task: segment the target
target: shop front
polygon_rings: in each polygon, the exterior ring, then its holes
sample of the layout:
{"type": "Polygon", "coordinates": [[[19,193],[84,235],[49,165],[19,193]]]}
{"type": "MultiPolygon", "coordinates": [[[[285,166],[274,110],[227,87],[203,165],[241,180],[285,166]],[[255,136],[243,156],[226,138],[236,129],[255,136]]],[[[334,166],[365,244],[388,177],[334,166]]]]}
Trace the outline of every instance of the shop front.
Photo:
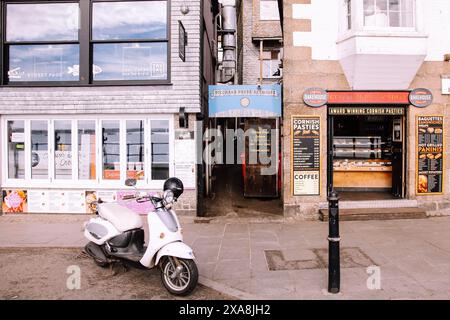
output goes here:
{"type": "Polygon", "coordinates": [[[432,205],[441,206],[445,192],[445,163],[446,159],[444,121],[445,117],[440,106],[433,103],[433,96],[430,90],[424,89],[397,91],[378,91],[328,90],[317,88],[308,88],[304,90],[302,112],[291,113],[290,122],[290,195],[284,197],[284,202],[295,201],[296,210],[313,213],[327,208],[327,197],[333,189],[337,191],[345,208],[427,208],[432,205]]]}

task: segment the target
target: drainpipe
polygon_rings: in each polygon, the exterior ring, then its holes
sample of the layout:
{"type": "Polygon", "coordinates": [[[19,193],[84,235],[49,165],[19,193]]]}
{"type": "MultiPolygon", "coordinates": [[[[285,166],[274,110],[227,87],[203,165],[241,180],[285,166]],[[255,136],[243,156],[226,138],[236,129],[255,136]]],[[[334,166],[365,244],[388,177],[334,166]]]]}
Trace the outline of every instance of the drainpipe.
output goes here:
{"type": "Polygon", "coordinates": [[[237,60],[236,53],[236,24],[237,26],[236,17],[236,9],[234,1],[228,1],[222,4],[222,23],[221,30],[219,31],[222,35],[223,59],[221,64],[222,68],[220,72],[219,83],[228,83],[234,80],[236,73],[237,60]]]}

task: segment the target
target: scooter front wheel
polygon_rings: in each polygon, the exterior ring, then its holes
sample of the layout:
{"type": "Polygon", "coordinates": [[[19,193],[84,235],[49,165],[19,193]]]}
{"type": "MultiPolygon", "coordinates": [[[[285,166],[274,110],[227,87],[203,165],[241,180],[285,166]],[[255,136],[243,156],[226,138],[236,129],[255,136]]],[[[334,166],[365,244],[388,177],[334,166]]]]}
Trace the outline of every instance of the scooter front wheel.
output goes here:
{"type": "Polygon", "coordinates": [[[177,269],[177,265],[175,264],[174,259],[170,259],[167,257],[164,258],[161,264],[161,268],[162,272],[161,275],[162,281],[166,289],[171,293],[177,295],[183,296],[187,295],[193,291],[196,286],[198,282],[198,270],[196,265],[194,261],[189,259],[185,259],[177,258],[180,268],[177,269]]]}

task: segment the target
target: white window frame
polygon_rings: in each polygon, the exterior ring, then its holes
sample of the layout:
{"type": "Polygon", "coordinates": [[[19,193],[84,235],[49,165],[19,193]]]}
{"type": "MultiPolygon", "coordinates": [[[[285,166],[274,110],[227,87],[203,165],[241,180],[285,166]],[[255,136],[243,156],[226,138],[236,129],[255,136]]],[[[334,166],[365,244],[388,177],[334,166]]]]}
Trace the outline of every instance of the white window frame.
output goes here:
{"type": "MultiPolygon", "coordinates": [[[[411,27],[393,27],[388,24],[390,24],[389,5],[389,0],[383,0],[387,2],[387,12],[388,26],[366,26],[365,23],[364,19],[365,19],[364,13],[365,9],[364,6],[364,2],[365,1],[361,0],[361,4],[358,11],[358,15],[359,14],[361,18],[361,22],[362,30],[367,31],[378,31],[382,30],[393,31],[400,31],[398,32],[407,31],[416,31],[417,27],[417,20],[416,16],[417,8],[417,1],[415,0],[411,0],[413,1],[412,10],[413,26],[411,27]]],[[[400,16],[402,11],[400,9],[400,16]]]]}
{"type": "Polygon", "coordinates": [[[271,1],[277,3],[277,1],[275,0],[260,0],[259,3],[259,21],[279,21],[280,19],[280,14],[277,6],[278,17],[276,18],[263,18],[261,15],[261,10],[262,2],[269,2],[271,1]]]}
{"type": "Polygon", "coordinates": [[[152,115],[140,117],[135,115],[115,115],[97,115],[93,116],[75,115],[71,117],[55,115],[49,115],[5,116],[1,117],[1,153],[5,156],[1,158],[6,159],[8,150],[7,135],[7,122],[13,120],[24,121],[25,137],[25,179],[10,179],[8,175],[8,161],[2,161],[1,170],[6,174],[2,174],[2,188],[40,188],[57,189],[61,188],[68,189],[72,188],[81,189],[128,189],[124,184],[126,177],[126,120],[144,120],[144,162],[145,178],[137,182],[137,188],[155,189],[159,190],[163,187],[164,180],[151,180],[151,129],[150,124],[152,120],[167,120],[169,125],[169,177],[174,175],[175,168],[174,159],[174,142],[175,134],[173,114],[152,115]],[[96,135],[96,179],[78,179],[78,123],[81,119],[95,121],[96,135]],[[118,120],[120,127],[120,171],[120,180],[103,180],[102,125],[102,120],[118,120]],[[72,130],[72,179],[55,179],[54,150],[54,120],[71,120],[72,130]],[[48,179],[31,179],[31,120],[43,120],[48,122],[48,133],[49,175],[48,179]]]}

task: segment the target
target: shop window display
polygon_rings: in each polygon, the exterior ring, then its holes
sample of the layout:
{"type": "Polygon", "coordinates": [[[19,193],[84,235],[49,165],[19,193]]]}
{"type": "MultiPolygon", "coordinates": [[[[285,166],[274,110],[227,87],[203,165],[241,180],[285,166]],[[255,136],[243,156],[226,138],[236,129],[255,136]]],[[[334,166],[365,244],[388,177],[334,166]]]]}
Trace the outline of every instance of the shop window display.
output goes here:
{"type": "Polygon", "coordinates": [[[55,120],[54,123],[54,141],[55,145],[54,150],[55,179],[72,179],[72,135],[71,120],[55,120]]]}
{"type": "Polygon", "coordinates": [[[38,120],[32,120],[31,123],[31,173],[32,179],[48,179],[49,175],[48,166],[49,155],[48,150],[48,121],[38,120]]]}
{"type": "Polygon", "coordinates": [[[152,180],[164,180],[169,178],[169,122],[166,120],[155,120],[151,122],[151,160],[152,180]]]}
{"type": "Polygon", "coordinates": [[[24,121],[8,121],[8,178],[13,179],[25,179],[25,138],[24,121]]]}
{"type": "Polygon", "coordinates": [[[126,144],[127,168],[127,178],[135,178],[142,181],[145,177],[144,173],[144,156],[145,152],[144,145],[144,121],[140,120],[126,120],[127,127],[126,144]]]}
{"type": "Polygon", "coordinates": [[[78,123],[78,179],[83,180],[91,180],[96,178],[96,139],[95,120],[79,120],[78,123]]]}
{"type": "Polygon", "coordinates": [[[108,180],[120,180],[120,121],[113,121],[103,121],[102,134],[103,144],[102,148],[103,158],[103,179],[108,180]]]}

